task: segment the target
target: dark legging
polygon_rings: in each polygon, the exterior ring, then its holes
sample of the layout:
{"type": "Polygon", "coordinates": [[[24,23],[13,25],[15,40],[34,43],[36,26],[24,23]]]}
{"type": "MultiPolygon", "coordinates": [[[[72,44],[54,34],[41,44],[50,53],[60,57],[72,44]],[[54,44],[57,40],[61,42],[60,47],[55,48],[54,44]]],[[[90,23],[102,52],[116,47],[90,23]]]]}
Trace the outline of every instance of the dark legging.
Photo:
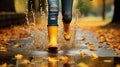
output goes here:
{"type": "MultiPolygon", "coordinates": [[[[48,0],[48,15],[49,13],[48,18],[48,26],[58,26],[58,20],[59,6],[59,0],[48,0]]],[[[71,22],[72,18],[72,8],[73,0],[61,0],[62,6],[62,17],[63,23],[69,24],[71,22]]]]}

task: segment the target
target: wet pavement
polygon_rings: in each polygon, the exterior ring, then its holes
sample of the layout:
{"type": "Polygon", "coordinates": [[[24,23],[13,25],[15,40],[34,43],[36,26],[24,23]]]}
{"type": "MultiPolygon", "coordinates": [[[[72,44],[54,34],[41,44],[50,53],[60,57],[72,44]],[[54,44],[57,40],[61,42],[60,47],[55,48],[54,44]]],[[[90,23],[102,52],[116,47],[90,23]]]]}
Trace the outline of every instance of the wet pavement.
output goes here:
{"type": "MultiPolygon", "coordinates": [[[[72,39],[69,43],[69,41],[65,41],[63,38],[63,43],[61,43],[62,38],[58,40],[60,41],[60,42],[59,46],[60,46],[58,50],[59,50],[58,53],[60,55],[65,55],[74,56],[80,54],[81,52],[85,52],[89,57],[93,51],[94,52],[100,57],[120,57],[120,55],[115,54],[114,49],[113,51],[110,47],[109,49],[109,46],[104,43],[99,43],[99,41],[97,40],[95,35],[90,31],[83,31],[79,29],[75,29],[77,30],[75,32],[74,29],[72,34],[76,34],[77,35],[73,35],[72,39]],[[85,44],[88,42],[91,42],[95,47],[95,49],[94,50],[90,50],[90,46],[85,44]],[[83,41],[83,36],[86,39],[84,40],[83,41]],[[69,47],[69,46],[73,46],[74,47],[69,47]],[[65,47],[62,46],[65,45],[65,47]]],[[[2,52],[0,52],[1,55],[5,54],[10,55],[21,54],[26,55],[28,54],[29,56],[29,54],[37,56],[44,55],[42,56],[47,56],[47,48],[42,48],[38,47],[37,49],[32,47],[34,46],[35,43],[34,38],[34,37],[31,36],[31,37],[20,39],[22,40],[15,40],[12,42],[10,42],[8,46],[7,45],[8,51],[4,53],[2,52]],[[16,45],[17,43],[21,44],[21,47],[15,48],[14,47],[15,43],[16,45]]],[[[43,33],[43,31],[40,35],[40,32],[39,34],[41,38],[41,35],[46,36],[42,34],[43,33]]],[[[42,45],[45,47],[47,47],[46,43],[45,45],[41,44],[42,45]]],[[[44,39],[43,43],[46,41],[44,39]]],[[[63,33],[59,34],[62,35],[62,34],[63,33]]],[[[45,39],[47,38],[43,38],[45,39]]]]}
{"type": "MultiPolygon", "coordinates": [[[[9,42],[7,46],[7,50],[6,52],[0,51],[0,57],[1,63],[6,63],[4,62],[10,63],[14,62],[15,65],[17,65],[16,60],[14,57],[15,55],[20,54],[24,56],[24,60],[23,58],[20,62],[19,60],[19,65],[23,64],[25,66],[18,66],[21,67],[43,67],[41,66],[46,67],[52,65],[51,61],[48,61],[52,58],[57,58],[57,66],[62,67],[82,67],[79,65],[84,65],[83,67],[102,67],[114,67],[114,64],[117,63],[116,60],[113,59],[116,57],[120,57],[120,55],[117,55],[114,50],[104,43],[99,43],[99,42],[96,37],[97,37],[92,31],[88,30],[84,30],[80,28],[74,27],[71,28],[72,34],[73,35],[70,41],[65,41],[63,37],[60,36],[63,35],[62,26],[60,26],[59,31],[59,38],[58,40],[59,44],[58,53],[54,54],[55,53],[48,53],[47,48],[47,32],[46,28],[43,28],[43,30],[40,30],[36,28],[33,29],[33,31],[30,31],[31,35],[29,37],[20,39],[19,40],[15,40],[11,42],[9,42]],[[59,59],[61,59],[61,57],[66,57],[70,58],[70,59],[69,63],[63,62],[63,61],[59,59]],[[26,60],[26,58],[29,63],[30,61],[30,64],[22,63],[20,63],[26,60]],[[17,44],[21,44],[20,47],[13,47],[17,44]],[[90,44],[92,44],[93,48],[92,49],[90,44]],[[95,55],[92,57],[93,53],[95,55]],[[32,59],[32,60],[29,59],[33,58],[32,59]],[[6,58],[6,62],[5,60],[6,58]]],[[[12,66],[14,67],[14,65],[12,66]]]]}

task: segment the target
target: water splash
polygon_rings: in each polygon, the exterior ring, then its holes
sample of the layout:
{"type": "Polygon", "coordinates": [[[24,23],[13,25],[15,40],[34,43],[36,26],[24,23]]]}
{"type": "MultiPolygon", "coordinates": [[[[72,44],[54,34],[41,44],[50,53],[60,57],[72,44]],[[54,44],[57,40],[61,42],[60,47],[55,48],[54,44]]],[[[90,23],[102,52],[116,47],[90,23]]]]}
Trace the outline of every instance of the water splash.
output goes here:
{"type": "Polygon", "coordinates": [[[30,3],[30,7],[29,11],[27,7],[26,12],[26,16],[27,24],[29,25],[32,24],[30,25],[35,25],[36,21],[35,16],[35,12],[33,8],[33,4],[31,0],[30,3]]]}
{"type": "MultiPolygon", "coordinates": [[[[47,35],[48,37],[47,26],[47,18],[45,17],[47,17],[44,11],[41,3],[39,4],[40,8],[40,10],[39,8],[40,12],[35,12],[32,7],[33,5],[31,1],[31,9],[29,10],[31,10],[29,14],[28,9],[26,9],[26,14],[25,12],[26,16],[27,23],[29,27],[29,31],[31,34],[31,35],[34,39],[34,46],[33,44],[34,48],[41,49],[46,49],[47,47],[48,42],[48,38],[47,35]],[[39,24],[43,27],[41,29],[37,28],[36,25],[39,24]],[[35,30],[30,30],[33,29],[35,30]]],[[[59,49],[64,49],[64,47],[67,48],[74,48],[76,43],[76,36],[77,26],[76,22],[78,21],[78,17],[76,12],[75,14],[75,18],[74,16],[72,23],[71,21],[71,27],[72,37],[70,41],[66,41],[63,36],[64,34],[63,28],[62,15],[60,11],[58,18],[59,17],[58,19],[59,23],[59,27],[58,31],[59,29],[58,35],[59,49]]]]}

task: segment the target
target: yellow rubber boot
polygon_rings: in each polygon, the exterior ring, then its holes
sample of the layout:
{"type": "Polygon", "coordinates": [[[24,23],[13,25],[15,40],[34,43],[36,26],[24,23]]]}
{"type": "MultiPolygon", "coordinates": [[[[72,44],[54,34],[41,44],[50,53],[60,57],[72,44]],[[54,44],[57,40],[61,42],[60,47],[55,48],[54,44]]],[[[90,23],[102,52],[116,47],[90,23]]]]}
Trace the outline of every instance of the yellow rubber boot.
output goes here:
{"type": "Polygon", "coordinates": [[[48,48],[49,50],[53,50],[58,48],[58,26],[48,26],[48,35],[49,41],[48,48]]]}
{"type": "Polygon", "coordinates": [[[63,26],[64,24],[64,32],[65,32],[64,36],[65,40],[70,40],[71,38],[71,33],[70,28],[70,24],[65,24],[64,22],[63,26]]]}

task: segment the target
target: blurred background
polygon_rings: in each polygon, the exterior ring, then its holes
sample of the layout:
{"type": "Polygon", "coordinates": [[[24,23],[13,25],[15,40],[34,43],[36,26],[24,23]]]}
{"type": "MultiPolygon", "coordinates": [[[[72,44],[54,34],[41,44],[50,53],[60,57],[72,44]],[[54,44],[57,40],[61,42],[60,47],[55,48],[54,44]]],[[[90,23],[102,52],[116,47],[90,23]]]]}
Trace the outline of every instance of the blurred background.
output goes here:
{"type": "MultiPolygon", "coordinates": [[[[109,21],[113,18],[114,10],[114,0],[74,0],[73,9],[73,14],[74,18],[76,16],[79,18],[83,18],[84,16],[84,19],[88,20],[92,19],[93,20],[97,19],[95,20],[109,20],[109,21]]],[[[10,0],[12,1],[6,0],[0,0],[0,16],[2,16],[3,17],[3,15],[1,14],[7,15],[9,13],[10,15],[10,12],[18,14],[22,13],[26,14],[30,14],[32,12],[35,14],[43,15],[44,13],[47,17],[47,1],[45,0],[10,0]],[[5,14],[6,12],[7,14],[5,14]]],[[[24,17],[26,16],[22,16],[20,17],[24,17]]],[[[5,17],[6,18],[7,18],[9,17],[5,17]]],[[[3,18],[1,18],[3,19],[5,18],[3,18]]],[[[61,6],[60,7],[61,9],[61,6]]],[[[12,19],[12,16],[11,17],[12,19]]]]}

